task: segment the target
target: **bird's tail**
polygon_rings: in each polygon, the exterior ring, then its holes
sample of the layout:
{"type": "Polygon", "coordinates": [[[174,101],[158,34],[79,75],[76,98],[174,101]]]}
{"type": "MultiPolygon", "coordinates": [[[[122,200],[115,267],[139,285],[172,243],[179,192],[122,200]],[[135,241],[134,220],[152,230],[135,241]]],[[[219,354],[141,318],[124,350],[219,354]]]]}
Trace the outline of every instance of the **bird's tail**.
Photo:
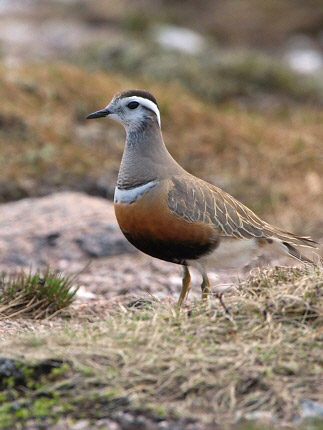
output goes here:
{"type": "MultiPolygon", "coordinates": [[[[282,243],[287,249],[288,255],[297,260],[307,264],[315,264],[314,260],[309,258],[302,253],[296,248],[294,246],[287,242],[282,242],[282,243]]],[[[319,256],[318,259],[320,259],[319,256]]],[[[315,246],[310,246],[313,247],[315,246]]]]}
{"type": "Polygon", "coordinates": [[[298,249],[298,247],[315,249],[319,248],[320,244],[308,237],[300,236],[296,235],[292,233],[281,230],[275,227],[270,226],[271,238],[273,239],[275,248],[284,254],[289,256],[297,260],[306,264],[317,264],[322,261],[318,254],[313,252],[313,258],[306,256],[303,252],[298,249]]]}
{"type": "Polygon", "coordinates": [[[313,240],[309,237],[303,236],[299,236],[293,233],[282,230],[267,223],[264,223],[264,229],[267,234],[278,239],[282,242],[285,242],[291,245],[303,247],[314,248],[318,248],[320,244],[313,240]]]}

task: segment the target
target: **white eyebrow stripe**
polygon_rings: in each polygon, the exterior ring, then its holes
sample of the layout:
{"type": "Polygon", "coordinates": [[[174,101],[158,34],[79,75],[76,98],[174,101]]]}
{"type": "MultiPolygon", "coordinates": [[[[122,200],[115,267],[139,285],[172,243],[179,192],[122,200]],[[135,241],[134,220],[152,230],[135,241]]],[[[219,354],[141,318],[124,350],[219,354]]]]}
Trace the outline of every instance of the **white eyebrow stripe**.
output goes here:
{"type": "Polygon", "coordinates": [[[142,97],[136,96],[132,96],[130,97],[126,97],[125,99],[127,104],[131,101],[136,101],[154,112],[156,114],[159,126],[161,127],[161,123],[160,114],[159,110],[156,104],[150,100],[142,97]]]}

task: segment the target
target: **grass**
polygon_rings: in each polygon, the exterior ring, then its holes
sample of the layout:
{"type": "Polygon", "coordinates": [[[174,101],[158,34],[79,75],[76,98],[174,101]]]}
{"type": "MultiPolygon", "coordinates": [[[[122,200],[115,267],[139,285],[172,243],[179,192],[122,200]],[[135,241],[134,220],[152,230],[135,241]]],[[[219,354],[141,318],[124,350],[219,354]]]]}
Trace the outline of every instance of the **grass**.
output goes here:
{"type": "MultiPolygon", "coordinates": [[[[123,409],[164,419],[180,420],[186,417],[206,423],[211,421],[230,428],[236,420],[249,414],[265,412],[274,420],[268,428],[285,423],[288,428],[295,428],[303,400],[321,401],[323,395],[321,382],[322,370],[321,338],[323,318],[323,273],[320,268],[298,269],[277,267],[263,271],[255,271],[247,281],[237,285],[234,292],[225,298],[233,319],[229,320],[215,300],[209,307],[196,302],[179,311],[173,305],[155,300],[140,307],[110,304],[105,319],[95,318],[81,325],[72,319],[53,331],[35,331],[8,338],[0,347],[13,357],[23,355],[25,361],[55,359],[67,364],[69,370],[60,383],[46,391],[51,400],[54,392],[59,396],[59,405],[68,405],[57,416],[87,417],[93,420],[104,417],[114,417],[121,403],[123,409]],[[94,408],[94,403],[106,406],[94,408]]],[[[35,402],[37,397],[34,391],[29,393],[28,419],[35,417],[35,402]]],[[[48,407],[47,419],[54,419],[55,406],[53,401],[48,407]]],[[[15,422],[15,415],[10,414],[10,402],[5,416],[15,422]]],[[[21,402],[26,393],[18,394],[21,402]]]]}
{"type": "Polygon", "coordinates": [[[19,317],[36,319],[49,318],[59,314],[63,309],[71,304],[77,291],[73,286],[73,279],[60,273],[49,270],[42,274],[39,272],[26,274],[23,272],[17,275],[8,276],[3,273],[0,283],[0,319],[16,318],[19,317]]]}

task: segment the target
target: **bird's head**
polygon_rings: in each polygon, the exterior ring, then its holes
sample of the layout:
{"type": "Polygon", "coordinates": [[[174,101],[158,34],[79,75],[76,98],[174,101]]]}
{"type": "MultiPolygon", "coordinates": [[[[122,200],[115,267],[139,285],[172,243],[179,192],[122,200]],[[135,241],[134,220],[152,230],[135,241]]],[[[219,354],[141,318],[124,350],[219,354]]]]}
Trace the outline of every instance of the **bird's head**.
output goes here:
{"type": "Polygon", "coordinates": [[[115,95],[110,103],[103,109],[93,113],[87,116],[87,119],[90,119],[106,117],[113,119],[119,122],[124,126],[126,130],[135,130],[141,128],[148,123],[155,123],[160,126],[161,125],[160,118],[160,114],[157,102],[154,96],[148,92],[143,90],[127,90],[115,95]]]}

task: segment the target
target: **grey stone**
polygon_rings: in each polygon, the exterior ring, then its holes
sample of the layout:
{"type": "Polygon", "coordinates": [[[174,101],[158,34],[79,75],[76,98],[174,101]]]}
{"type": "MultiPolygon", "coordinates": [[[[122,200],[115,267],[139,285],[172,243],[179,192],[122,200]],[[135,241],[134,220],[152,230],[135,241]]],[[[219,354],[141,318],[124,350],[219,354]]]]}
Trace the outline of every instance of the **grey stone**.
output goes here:
{"type": "Polygon", "coordinates": [[[4,358],[0,358],[0,380],[4,377],[14,377],[15,379],[19,378],[23,378],[23,373],[19,367],[17,367],[17,361],[10,359],[4,358]]]}
{"type": "Polygon", "coordinates": [[[127,253],[133,253],[136,249],[125,239],[118,226],[114,212],[113,203],[105,199],[74,192],[62,192],[39,198],[30,198],[4,204],[0,206],[0,266],[7,268],[53,265],[57,267],[62,261],[71,262],[85,262],[90,259],[119,255],[127,253]]]}
{"type": "Polygon", "coordinates": [[[136,252],[136,249],[121,235],[120,230],[117,226],[108,224],[104,225],[100,225],[92,228],[81,236],[75,239],[76,242],[85,253],[87,255],[92,258],[109,257],[114,255],[118,255],[131,252],[136,252]]]}
{"type": "Polygon", "coordinates": [[[71,426],[71,430],[85,430],[89,429],[89,421],[85,419],[83,419],[76,422],[76,423],[71,426]]]}
{"type": "Polygon", "coordinates": [[[323,417],[323,403],[315,401],[308,399],[303,399],[300,403],[300,414],[302,419],[309,418],[319,418],[323,417]]]}

